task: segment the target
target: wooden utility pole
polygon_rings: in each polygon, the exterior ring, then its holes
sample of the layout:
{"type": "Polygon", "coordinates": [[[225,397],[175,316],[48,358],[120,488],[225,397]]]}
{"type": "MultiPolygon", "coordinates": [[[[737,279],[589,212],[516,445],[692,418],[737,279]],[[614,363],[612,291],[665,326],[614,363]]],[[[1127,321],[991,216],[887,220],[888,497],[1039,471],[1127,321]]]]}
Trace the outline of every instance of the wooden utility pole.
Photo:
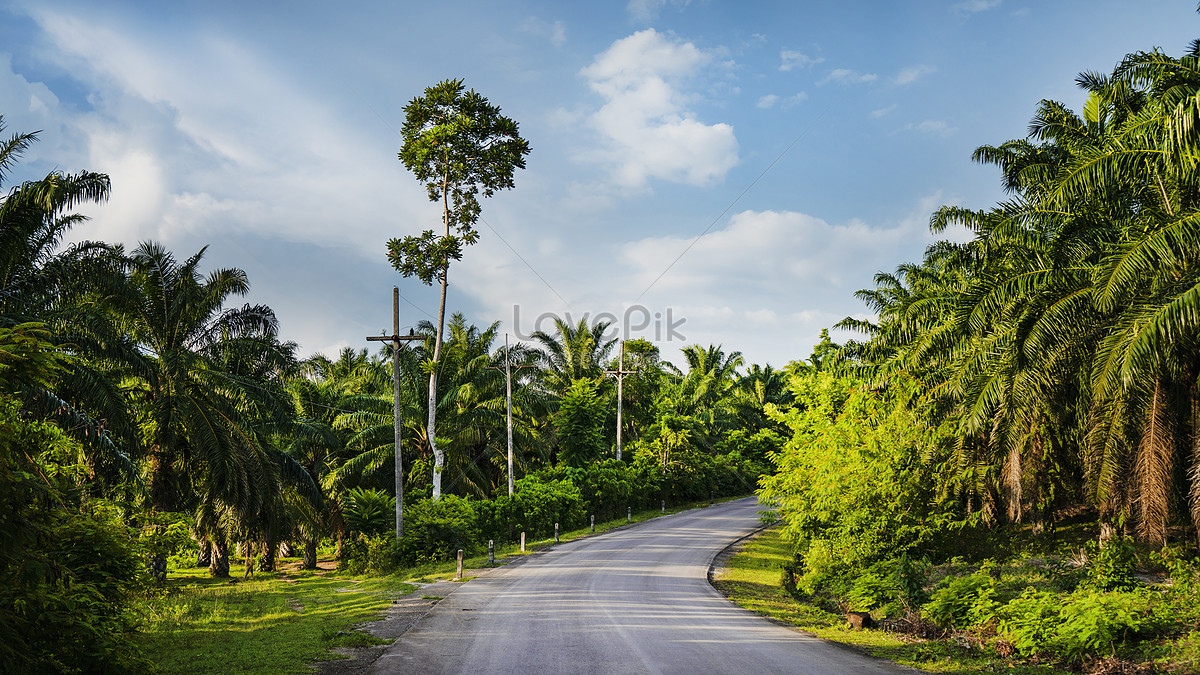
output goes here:
{"type": "Polygon", "coordinates": [[[617,432],[616,439],[617,443],[616,452],[616,459],[621,461],[622,455],[622,421],[623,399],[623,380],[625,375],[634,373],[636,371],[624,369],[623,361],[624,349],[624,341],[620,341],[620,352],[618,369],[605,371],[606,374],[613,374],[617,375],[618,389],[617,432]]]}
{"type": "MultiPolygon", "coordinates": [[[[504,354],[505,362],[504,368],[506,380],[507,426],[507,484],[509,497],[514,494],[514,459],[512,417],[512,389],[511,372],[512,368],[509,349],[508,334],[505,334],[505,350],[504,354]]],[[[534,366],[517,366],[517,369],[536,367],[534,366]]],[[[488,367],[488,369],[500,370],[498,367],[488,367]]]]}
{"type": "Polygon", "coordinates": [[[392,341],[393,353],[394,434],[395,454],[395,492],[396,496],[395,533],[398,541],[403,537],[403,484],[404,478],[402,460],[402,419],[400,392],[400,341],[422,340],[425,336],[414,336],[411,330],[407,336],[399,336],[399,287],[393,287],[393,335],[367,336],[367,341],[392,341]]]}

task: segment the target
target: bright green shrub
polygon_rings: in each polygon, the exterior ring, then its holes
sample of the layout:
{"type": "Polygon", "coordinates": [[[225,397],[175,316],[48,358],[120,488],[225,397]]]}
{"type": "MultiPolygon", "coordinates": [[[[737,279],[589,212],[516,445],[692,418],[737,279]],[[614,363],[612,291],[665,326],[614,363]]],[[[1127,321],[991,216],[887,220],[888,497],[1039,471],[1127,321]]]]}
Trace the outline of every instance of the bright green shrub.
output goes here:
{"type": "Polygon", "coordinates": [[[1134,544],[1131,539],[1124,537],[1116,537],[1111,539],[1102,546],[1095,540],[1088,542],[1086,549],[1088,556],[1087,575],[1081,586],[1097,590],[1127,590],[1137,587],[1137,582],[1133,576],[1135,569],[1136,561],[1134,544]]]}
{"type": "Polygon", "coordinates": [[[772,455],[779,472],[761,479],[760,498],[777,501],[784,524],[783,534],[805,558],[807,584],[811,585],[907,553],[922,553],[947,532],[955,531],[962,521],[950,506],[943,506],[938,500],[935,464],[928,458],[936,457],[952,436],[950,426],[932,427],[918,405],[923,390],[919,383],[899,375],[892,378],[885,389],[868,388],[857,382],[822,371],[793,373],[788,385],[795,394],[796,406],[783,411],[767,406],[771,419],[787,425],[792,434],[782,450],[772,455]]]}
{"type": "Polygon", "coordinates": [[[922,614],[942,628],[963,628],[987,623],[994,615],[999,604],[996,598],[995,582],[990,574],[985,569],[970,575],[945,578],[932,593],[928,602],[922,608],[922,614]]]}
{"type": "Polygon", "coordinates": [[[1153,632],[1159,625],[1152,612],[1153,594],[1144,592],[1099,591],[1085,588],[1066,596],[1029,589],[1000,609],[999,632],[1024,655],[1047,654],[1067,659],[1073,659],[1088,655],[1113,654],[1119,644],[1131,642],[1140,635],[1153,632]]]}
{"type": "Polygon", "coordinates": [[[526,532],[528,536],[543,537],[552,536],[556,521],[563,530],[582,527],[587,519],[585,505],[580,489],[568,480],[539,481],[535,478],[527,477],[516,481],[513,502],[513,522],[516,530],[526,532]]]}
{"type": "Polygon", "coordinates": [[[348,574],[366,574],[385,575],[393,573],[404,561],[401,548],[396,544],[394,533],[370,534],[348,540],[343,544],[342,557],[339,563],[339,571],[348,574]]]}
{"type": "Polygon", "coordinates": [[[366,535],[380,535],[395,529],[395,498],[382,490],[355,488],[348,491],[344,500],[342,512],[348,530],[366,535]]]}
{"type": "Polygon", "coordinates": [[[405,508],[405,530],[399,553],[401,563],[407,565],[421,564],[452,559],[460,548],[468,555],[480,553],[486,546],[476,517],[475,506],[476,502],[454,495],[443,494],[439,500],[423,500],[405,508]]]}
{"type": "Polygon", "coordinates": [[[0,393],[0,672],[26,673],[79,672],[131,673],[148,671],[148,663],[129,638],[137,623],[125,604],[126,593],[140,582],[140,553],[129,530],[100,509],[90,514],[81,510],[71,476],[79,473],[59,460],[78,456],[78,447],[56,425],[25,419],[16,403],[0,393]]]}

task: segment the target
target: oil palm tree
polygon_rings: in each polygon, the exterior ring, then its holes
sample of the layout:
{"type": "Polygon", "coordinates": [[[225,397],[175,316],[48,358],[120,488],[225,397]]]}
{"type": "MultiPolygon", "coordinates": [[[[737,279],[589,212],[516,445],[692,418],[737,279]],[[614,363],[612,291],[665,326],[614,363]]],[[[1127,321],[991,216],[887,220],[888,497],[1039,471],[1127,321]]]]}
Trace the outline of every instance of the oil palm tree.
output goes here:
{"type": "Polygon", "coordinates": [[[292,346],[277,340],[277,322],[272,311],[263,305],[226,309],[227,299],[250,290],[245,273],[234,268],[216,269],[203,278],[199,270],[204,250],[181,262],[160,245],[145,242],[128,256],[127,286],[122,294],[109,299],[126,339],[120,346],[121,358],[110,360],[111,373],[119,377],[135,412],[147,478],[149,507],[160,512],[200,508],[199,522],[210,524],[219,549],[230,532],[230,518],[240,519],[243,526],[264,518],[285,482],[297,487],[315,502],[321,501],[317,489],[301,466],[271,444],[270,434],[290,425],[291,415],[283,388],[284,375],[292,365],[292,346]]]}

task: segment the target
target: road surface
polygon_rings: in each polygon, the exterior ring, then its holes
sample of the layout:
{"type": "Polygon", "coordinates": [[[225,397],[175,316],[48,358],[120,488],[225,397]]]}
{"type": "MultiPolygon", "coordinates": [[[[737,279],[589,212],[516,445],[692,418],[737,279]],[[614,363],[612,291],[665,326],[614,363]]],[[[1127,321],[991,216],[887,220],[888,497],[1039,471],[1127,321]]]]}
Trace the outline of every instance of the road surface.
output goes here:
{"type": "Polygon", "coordinates": [[[593,537],[565,543],[460,585],[383,653],[373,666],[371,673],[500,673],[803,673],[914,673],[774,624],[727,601],[707,583],[708,564],[723,547],[758,527],[756,500],[749,498],[668,516],[593,537]]]}

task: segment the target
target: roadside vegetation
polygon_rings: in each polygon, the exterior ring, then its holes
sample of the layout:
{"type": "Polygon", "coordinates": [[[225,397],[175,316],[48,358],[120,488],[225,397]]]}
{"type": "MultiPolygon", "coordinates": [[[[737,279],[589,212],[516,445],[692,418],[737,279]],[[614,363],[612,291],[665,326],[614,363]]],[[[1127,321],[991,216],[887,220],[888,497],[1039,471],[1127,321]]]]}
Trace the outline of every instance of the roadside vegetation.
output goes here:
{"type": "MultiPolygon", "coordinates": [[[[1200,44],[1177,58],[1156,51],[1129,55],[1111,74],[1083,73],[1083,113],[1051,100],[1038,104],[1028,138],[978,148],[973,159],[999,167],[1007,201],[987,208],[944,207],[931,216],[933,231],[964,225],[971,239],[937,244],[858,294],[874,315],[837,324],[861,338],[838,345],[825,333],[811,356],[777,371],[716,344],[683,346],[679,369],[646,340],[617,341],[608,324],[562,321],[526,343],[500,347],[498,323],[479,327],[443,306],[399,347],[300,358],[269,307],[242,303],[251,283],[241,269],[210,267],[204,249],[179,255],[149,241],[132,248],[101,242],[59,245],[87,220],[77,209],[108,198],[109,177],[86,171],[7,183],[37,135],[18,132],[0,147],[0,353],[0,672],[144,672],[180,660],[174,644],[202,645],[217,631],[312,642],[305,660],[346,638],[340,627],[386,607],[405,579],[437,574],[461,548],[468,557],[553,536],[625,515],[757,491],[782,519],[773,560],[750,589],[813,630],[836,632],[847,612],[863,612],[888,634],[868,633],[876,651],[930,668],[1066,668],[1091,672],[1195,671],[1200,657],[1200,565],[1196,561],[1200,482],[1200,44]],[[512,405],[513,469],[508,470],[505,365],[514,366],[512,405]],[[339,581],[316,574],[322,550],[336,562],[339,581]],[[617,370],[624,370],[620,446],[617,440],[617,370]],[[406,514],[403,537],[393,531],[398,496],[406,514]],[[322,632],[291,618],[322,616],[322,632]],[[255,616],[279,619],[261,630],[255,616]],[[280,570],[290,554],[300,569],[280,570]]],[[[399,272],[444,288],[450,264],[478,237],[479,198],[510,187],[529,149],[500,110],[455,80],[432,87],[409,106],[401,158],[443,208],[439,232],[389,241],[388,256],[399,272]]]]}
{"type": "MultiPolygon", "coordinates": [[[[446,565],[461,548],[471,557],[516,546],[522,531],[531,543],[605,522],[621,522],[628,510],[650,512],[753,491],[779,441],[763,410],[764,401],[786,402],[782,373],[714,345],[683,347],[684,370],[660,359],[658,348],[644,340],[617,341],[615,327],[561,321],[526,344],[500,346],[497,323],[480,328],[454,313],[442,326],[421,322],[397,354],[400,397],[394,397],[392,348],[300,357],[268,306],[245,303],[251,284],[243,270],[212,265],[203,249],[180,256],[151,241],[132,248],[96,241],[60,245],[86,229],[85,206],[108,199],[110,184],[106,174],[58,172],[9,184],[38,134],[17,132],[0,147],[0,344],[0,672],[140,673],[191,661],[186,643],[210,649],[212,659],[236,653],[207,642],[219,633],[313,641],[310,649],[271,648],[308,659],[334,643],[287,607],[290,597],[326,628],[347,625],[385,605],[404,578],[446,565]],[[316,575],[321,550],[336,560],[338,578],[353,577],[356,597],[333,596],[334,582],[316,575]],[[404,482],[405,536],[394,536],[396,455],[404,482]],[[508,463],[505,364],[515,365],[512,402],[513,470],[508,463]],[[622,451],[617,453],[617,384],[608,371],[623,369],[622,451]],[[295,556],[300,570],[281,571],[280,559],[295,556]],[[396,449],[397,421],[404,439],[396,449]]],[[[429,142],[441,149],[457,133],[468,143],[493,143],[444,110],[414,127],[413,143],[429,142]]],[[[466,239],[479,207],[475,195],[511,186],[511,178],[472,187],[466,175],[443,217],[466,239]]],[[[422,264],[433,281],[443,280],[457,244],[442,241],[422,264]]],[[[451,81],[433,89],[476,105],[481,97],[451,81]]],[[[421,256],[398,243],[396,262],[417,265],[421,256]]],[[[488,157],[475,157],[472,170],[489,176],[488,157]]],[[[517,143],[508,171],[519,167],[524,150],[517,143]]],[[[515,123],[504,121],[500,133],[515,135],[515,123]]]]}
{"type": "Polygon", "coordinates": [[[1027,138],[978,148],[973,159],[999,167],[1008,200],[989,208],[942,207],[930,219],[934,233],[956,225],[970,230],[970,241],[930,245],[923,260],[877,275],[875,287],[858,293],[876,315],[872,320],[846,319],[837,326],[865,336],[840,346],[827,339],[810,360],[787,367],[791,406],[767,405],[770,419],[787,427],[785,446],[771,455],[777,471],[761,480],[760,497],[780,508],[779,536],[791,553],[779,566],[781,590],[806,609],[788,609],[801,623],[826,634],[849,619],[872,622],[908,646],[879,648],[917,664],[946,650],[968,670],[989,663],[1046,665],[1088,672],[1197,672],[1200,594],[1196,523],[1200,515],[1200,173],[1200,40],[1178,59],[1158,51],[1130,54],[1109,74],[1085,72],[1076,79],[1086,98],[1081,115],[1054,100],[1039,103],[1027,138]]]}

